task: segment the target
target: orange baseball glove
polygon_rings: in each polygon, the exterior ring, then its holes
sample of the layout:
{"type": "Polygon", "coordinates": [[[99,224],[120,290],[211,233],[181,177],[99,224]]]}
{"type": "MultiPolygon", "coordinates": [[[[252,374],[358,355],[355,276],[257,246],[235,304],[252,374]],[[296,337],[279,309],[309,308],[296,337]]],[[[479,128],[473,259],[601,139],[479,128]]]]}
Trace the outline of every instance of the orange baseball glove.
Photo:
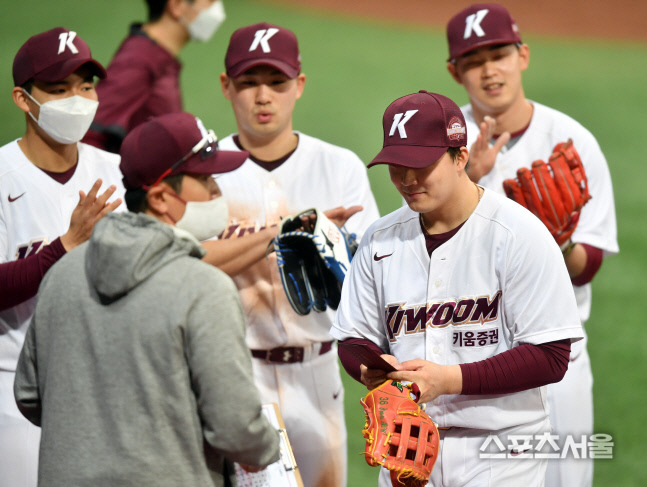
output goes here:
{"type": "Polygon", "coordinates": [[[567,142],[556,145],[547,163],[541,160],[537,160],[532,163],[531,169],[523,168],[517,170],[517,179],[508,179],[503,182],[503,187],[507,196],[531,211],[544,223],[560,246],[564,246],[569,242],[578,223],[581,209],[591,197],[589,193],[586,174],[578,153],[570,138],[567,142]]]}
{"type": "Polygon", "coordinates": [[[381,385],[369,392],[361,402],[365,412],[365,425],[362,431],[366,444],[364,453],[367,463],[372,466],[382,465],[391,472],[391,480],[394,487],[421,487],[426,485],[438,455],[439,443],[438,430],[431,419],[417,403],[420,393],[416,384],[406,385],[394,380],[388,380],[381,385]]]}

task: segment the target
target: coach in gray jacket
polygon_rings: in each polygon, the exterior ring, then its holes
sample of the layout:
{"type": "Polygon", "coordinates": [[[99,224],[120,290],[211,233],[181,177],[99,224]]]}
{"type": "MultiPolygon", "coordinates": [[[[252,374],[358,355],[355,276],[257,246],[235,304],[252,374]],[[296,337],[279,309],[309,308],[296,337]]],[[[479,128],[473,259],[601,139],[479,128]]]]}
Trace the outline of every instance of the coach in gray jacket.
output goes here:
{"type": "Polygon", "coordinates": [[[153,118],[130,133],[122,145],[122,168],[128,208],[139,213],[111,214],[98,223],[90,240],[67,254],[49,270],[40,287],[36,309],[18,364],[14,390],[19,409],[33,423],[42,427],[39,464],[39,486],[138,486],[230,486],[233,460],[252,467],[265,466],[279,458],[278,434],[262,414],[258,392],[253,384],[250,353],[244,343],[244,319],[235,284],[222,271],[201,261],[204,251],[198,240],[218,233],[219,221],[226,222],[226,206],[211,175],[235,169],[246,159],[247,153],[218,151],[213,132],[207,132],[200,121],[190,114],[182,113],[153,118]]]}

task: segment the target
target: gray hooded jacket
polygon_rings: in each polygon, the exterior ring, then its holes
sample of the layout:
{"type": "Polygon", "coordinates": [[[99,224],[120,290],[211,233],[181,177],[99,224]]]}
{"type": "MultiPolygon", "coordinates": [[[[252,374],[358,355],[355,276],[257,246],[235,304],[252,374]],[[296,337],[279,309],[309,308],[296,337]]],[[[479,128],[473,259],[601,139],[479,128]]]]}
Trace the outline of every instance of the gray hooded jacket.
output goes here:
{"type": "Polygon", "coordinates": [[[244,341],[244,320],[235,284],[223,272],[199,260],[204,251],[195,239],[182,237],[171,227],[139,213],[110,214],[97,224],[91,240],[66,255],[48,271],[41,285],[36,308],[18,364],[15,383],[15,397],[23,414],[33,423],[42,427],[38,486],[134,486],[224,486],[224,459],[261,467],[278,459],[278,435],[262,414],[259,396],[253,382],[250,355],[244,341]]]}

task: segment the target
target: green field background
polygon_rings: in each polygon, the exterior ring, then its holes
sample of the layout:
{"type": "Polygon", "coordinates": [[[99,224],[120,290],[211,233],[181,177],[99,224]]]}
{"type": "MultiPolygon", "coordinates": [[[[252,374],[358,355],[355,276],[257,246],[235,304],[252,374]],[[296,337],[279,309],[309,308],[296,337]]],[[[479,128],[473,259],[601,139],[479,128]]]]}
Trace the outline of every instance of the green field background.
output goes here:
{"type": "MultiPolygon", "coordinates": [[[[647,296],[644,272],[647,267],[647,228],[644,216],[647,169],[644,133],[647,108],[647,44],[593,39],[565,39],[533,35],[529,25],[523,39],[531,46],[531,66],[524,76],[527,97],[569,113],[594,133],[608,159],[614,185],[621,253],[607,260],[595,280],[592,317],[587,324],[590,351],[595,380],[595,432],[612,434],[615,443],[613,459],[595,461],[595,486],[647,486],[645,456],[647,328],[645,324],[647,296]]],[[[184,65],[182,87],[186,110],[196,114],[221,137],[236,130],[232,114],[219,89],[218,79],[230,33],[240,26],[264,20],[293,29],[300,41],[306,87],[295,113],[295,128],[353,150],[367,163],[382,147],[381,117],[386,106],[397,97],[423,89],[444,93],[460,105],[468,101],[462,88],[453,81],[445,70],[446,48],[443,29],[363,20],[273,6],[270,1],[225,0],[228,18],[213,40],[206,44],[191,43],[180,55],[184,65]]],[[[30,35],[61,25],[76,31],[89,43],[96,58],[106,65],[127,31],[129,22],[146,17],[143,0],[24,0],[20,2],[5,2],[0,27],[0,94],[0,145],[22,136],[25,120],[11,100],[11,66],[16,50],[30,35]]],[[[366,391],[351,380],[346,380],[346,403],[349,438],[349,487],[375,485],[376,470],[367,466],[361,456],[363,416],[359,399],[366,391]]],[[[370,170],[371,183],[382,215],[398,207],[401,202],[382,166],[370,170]]]]}

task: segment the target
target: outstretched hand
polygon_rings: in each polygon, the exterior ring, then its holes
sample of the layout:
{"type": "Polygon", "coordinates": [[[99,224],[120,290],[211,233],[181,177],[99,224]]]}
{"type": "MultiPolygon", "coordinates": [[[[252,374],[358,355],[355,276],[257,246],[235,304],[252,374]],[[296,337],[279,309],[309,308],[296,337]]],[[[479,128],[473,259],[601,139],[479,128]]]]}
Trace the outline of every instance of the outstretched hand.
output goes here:
{"type": "Polygon", "coordinates": [[[466,171],[472,181],[477,182],[485,175],[491,171],[495,163],[497,155],[500,151],[509,141],[511,136],[509,132],[505,132],[500,135],[491,147],[490,142],[495,133],[496,127],[496,123],[495,119],[486,115],[480,125],[480,131],[475,142],[471,145],[468,167],[466,171]]]}
{"type": "MultiPolygon", "coordinates": [[[[346,208],[342,206],[331,209],[323,212],[325,216],[337,226],[341,228],[351,216],[364,209],[360,204],[349,208],[346,208]]],[[[316,224],[316,212],[310,212],[312,213],[301,215],[301,220],[302,230],[312,233],[316,224]]]]}
{"type": "Polygon", "coordinates": [[[341,206],[328,210],[324,212],[325,216],[339,227],[343,227],[343,226],[350,217],[359,212],[363,210],[363,206],[359,205],[355,205],[348,208],[341,206]]]}
{"type": "Polygon", "coordinates": [[[419,388],[421,393],[419,403],[423,403],[431,401],[444,394],[460,394],[462,390],[462,373],[459,365],[442,365],[422,359],[415,359],[400,363],[397,371],[388,373],[386,378],[404,381],[415,382],[419,388]]]}
{"type": "Polygon", "coordinates": [[[108,204],[109,198],[113,195],[117,188],[115,185],[111,185],[101,196],[97,196],[103,180],[98,179],[87,194],[83,191],[79,191],[79,201],[71,216],[69,230],[61,237],[61,242],[67,252],[89,239],[96,223],[107,214],[117,208],[123,201],[119,198],[108,204]]]}

